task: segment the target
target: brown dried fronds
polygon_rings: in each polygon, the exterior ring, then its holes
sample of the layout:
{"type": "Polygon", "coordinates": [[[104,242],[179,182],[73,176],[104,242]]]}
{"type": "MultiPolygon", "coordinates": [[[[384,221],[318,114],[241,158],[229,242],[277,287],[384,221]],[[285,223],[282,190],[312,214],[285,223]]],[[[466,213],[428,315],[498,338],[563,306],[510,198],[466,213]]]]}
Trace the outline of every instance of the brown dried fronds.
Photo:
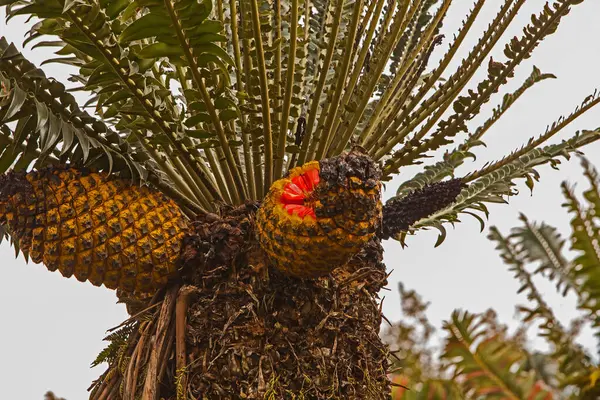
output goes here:
{"type": "Polygon", "coordinates": [[[52,391],[48,391],[44,396],[44,400],[66,400],[66,399],[61,397],[57,397],[52,391]]]}

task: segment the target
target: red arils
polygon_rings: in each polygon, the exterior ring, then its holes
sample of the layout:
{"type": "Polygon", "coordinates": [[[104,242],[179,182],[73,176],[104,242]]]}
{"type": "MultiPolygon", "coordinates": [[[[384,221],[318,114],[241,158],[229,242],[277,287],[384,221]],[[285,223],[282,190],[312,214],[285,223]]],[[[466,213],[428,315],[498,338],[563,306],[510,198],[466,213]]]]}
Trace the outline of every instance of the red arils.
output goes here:
{"type": "Polygon", "coordinates": [[[284,207],[290,215],[296,214],[302,218],[309,216],[316,218],[314,211],[309,205],[305,205],[305,200],[309,198],[315,188],[318,184],[320,179],[318,169],[306,171],[304,174],[292,178],[290,183],[285,186],[281,199],[284,207]]]}
{"type": "Polygon", "coordinates": [[[316,218],[316,216],[313,209],[307,206],[302,205],[298,204],[284,204],[284,208],[287,210],[288,214],[292,215],[295,214],[302,218],[303,218],[308,215],[309,215],[314,218],[316,218]]]}
{"type": "Polygon", "coordinates": [[[307,185],[307,181],[304,179],[303,175],[292,178],[292,183],[288,185],[294,185],[299,188],[304,192],[311,191],[312,189],[307,185]]]}
{"type": "Polygon", "coordinates": [[[303,176],[303,177],[307,183],[307,184],[311,191],[319,184],[320,180],[319,171],[315,169],[314,170],[310,170],[306,172],[303,176]]]}
{"type": "Polygon", "coordinates": [[[285,203],[299,204],[303,204],[303,202],[306,196],[303,190],[299,188],[296,184],[292,183],[286,184],[286,186],[282,195],[282,201],[285,203]]]}

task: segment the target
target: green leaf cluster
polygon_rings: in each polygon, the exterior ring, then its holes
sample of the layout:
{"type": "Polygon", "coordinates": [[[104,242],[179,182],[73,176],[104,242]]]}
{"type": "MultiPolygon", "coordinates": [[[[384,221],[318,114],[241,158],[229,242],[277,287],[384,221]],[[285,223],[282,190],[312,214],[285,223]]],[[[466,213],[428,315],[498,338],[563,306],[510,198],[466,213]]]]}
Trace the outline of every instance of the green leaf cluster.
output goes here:
{"type": "MultiPolygon", "coordinates": [[[[441,161],[403,183],[398,195],[452,175],[484,144],[482,137],[530,87],[552,76],[536,69],[516,92],[505,95],[484,124],[472,131],[468,124],[513,76],[519,64],[530,57],[539,43],[557,30],[558,24],[580,0],[557,0],[534,16],[521,34],[504,44],[504,61],[489,58],[526,1],[503,0],[485,32],[454,71],[449,70],[471,29],[478,21],[485,0],[476,0],[436,67],[429,66],[430,57],[445,43],[441,31],[451,0],[390,1],[386,0],[218,0],[96,0],[3,0],[8,20],[21,15],[37,17],[24,45],[55,48],[56,56],[43,63],[62,63],[76,68],[74,89],[92,94],[84,106],[78,106],[63,85],[45,76],[39,69],[28,63],[13,45],[3,42],[0,69],[4,90],[1,104],[0,169],[40,166],[54,162],[88,165],[128,176],[157,187],[180,203],[190,216],[226,205],[261,199],[272,182],[297,165],[335,155],[359,144],[381,165],[388,180],[403,167],[418,164],[466,134],[454,151],[446,148],[441,161]],[[487,68],[487,78],[467,90],[479,68],[487,68]],[[82,110],[94,109],[95,117],[82,110]]],[[[457,221],[457,213],[487,213],[485,203],[500,201],[514,192],[514,179],[523,178],[531,187],[538,176],[534,166],[551,161],[597,139],[597,134],[585,133],[565,140],[561,148],[543,148],[544,143],[600,101],[594,94],[569,116],[558,120],[548,131],[501,160],[467,174],[465,181],[471,184],[455,206],[422,222],[398,238],[433,225],[445,235],[444,223],[457,221]]]]}

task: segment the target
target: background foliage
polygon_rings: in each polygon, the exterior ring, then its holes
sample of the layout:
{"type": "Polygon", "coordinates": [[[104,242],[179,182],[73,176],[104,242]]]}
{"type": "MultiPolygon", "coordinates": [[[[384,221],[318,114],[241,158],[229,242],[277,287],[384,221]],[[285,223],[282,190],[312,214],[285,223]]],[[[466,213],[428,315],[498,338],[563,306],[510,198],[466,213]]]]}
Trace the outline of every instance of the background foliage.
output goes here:
{"type": "Polygon", "coordinates": [[[495,227],[490,228],[489,239],[493,241],[502,259],[519,283],[519,293],[525,294],[527,302],[516,307],[521,324],[515,332],[509,333],[507,327],[499,322],[493,309],[479,315],[457,309],[443,327],[445,339],[442,348],[439,352],[432,343],[434,329],[425,315],[428,306],[415,291],[405,289],[401,284],[402,310],[406,318],[387,329],[384,336],[397,351],[395,381],[412,389],[395,388],[394,399],[440,399],[444,398],[485,399],[596,399],[600,394],[598,355],[590,353],[577,342],[583,326],[590,325],[598,338],[600,260],[598,248],[600,241],[599,223],[600,187],[599,175],[586,159],[582,157],[582,165],[588,186],[579,197],[566,181],[561,185],[565,202],[563,206],[570,216],[572,229],[566,239],[556,229],[546,223],[531,222],[524,214],[520,216],[521,224],[505,236],[495,227]],[[568,326],[559,321],[541,293],[534,279],[537,275],[554,283],[556,290],[564,296],[570,292],[575,294],[581,316],[572,320],[568,326]],[[532,349],[527,337],[532,326],[537,327],[537,333],[549,346],[548,352],[532,349]]]}

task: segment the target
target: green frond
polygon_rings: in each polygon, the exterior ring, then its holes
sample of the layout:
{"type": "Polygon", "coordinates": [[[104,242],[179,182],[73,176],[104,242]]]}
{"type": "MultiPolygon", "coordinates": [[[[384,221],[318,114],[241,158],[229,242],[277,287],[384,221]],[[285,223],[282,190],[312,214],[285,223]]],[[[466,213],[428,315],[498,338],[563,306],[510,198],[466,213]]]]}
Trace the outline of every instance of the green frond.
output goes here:
{"type": "Polygon", "coordinates": [[[448,77],[427,99],[424,98],[438,81],[454,56],[470,27],[474,22],[480,7],[475,6],[470,13],[457,38],[436,69],[432,72],[432,77],[410,100],[403,111],[395,117],[392,124],[384,127],[386,131],[364,138],[366,147],[370,150],[385,154],[389,153],[397,144],[404,142],[408,135],[416,130],[424,121],[429,120],[426,127],[421,129],[421,137],[434,125],[454,99],[458,96],[484,61],[515,17],[523,4],[524,0],[515,3],[511,0],[506,0],[477,43],[453,74],[448,77]]]}
{"type": "Polygon", "coordinates": [[[438,182],[447,177],[454,177],[455,170],[460,166],[469,158],[476,159],[475,154],[470,150],[484,144],[481,140],[482,137],[494,123],[498,121],[523,94],[537,83],[550,78],[554,78],[554,75],[541,72],[536,66],[530,75],[516,91],[504,95],[502,103],[493,110],[492,116],[479,127],[459,146],[455,149],[444,154],[442,160],[432,165],[426,165],[423,172],[418,173],[412,178],[402,183],[397,192],[397,197],[403,197],[414,190],[421,189],[427,185],[438,182]]]}
{"type": "Polygon", "coordinates": [[[494,108],[491,116],[469,136],[467,144],[481,140],[482,136],[507,112],[525,92],[536,84],[547,79],[556,79],[555,75],[548,73],[542,73],[535,65],[531,74],[515,92],[504,94],[501,104],[494,108]]]}
{"type": "Polygon", "coordinates": [[[129,337],[135,329],[135,324],[128,324],[111,333],[104,338],[104,340],[110,343],[103,349],[92,363],[91,368],[95,367],[103,363],[112,363],[117,357],[123,346],[126,346],[129,337]]]}
{"type": "MultiPolygon", "coordinates": [[[[20,152],[22,159],[10,159],[16,151],[0,153],[0,167],[36,163],[84,160],[119,173],[128,169],[177,199],[191,214],[218,209],[221,203],[240,204],[247,200],[261,200],[273,181],[285,175],[290,168],[308,161],[336,155],[355,145],[361,145],[383,168],[387,180],[403,166],[421,163],[421,159],[453,141],[510,78],[519,64],[531,55],[535,47],[556,29],[559,22],[579,0],[557,0],[534,17],[521,36],[510,40],[504,49],[505,62],[486,61],[519,12],[526,0],[503,0],[497,13],[467,56],[448,77],[445,72],[465,45],[465,38],[481,17],[484,0],[476,0],[436,67],[428,64],[444,40],[440,32],[453,1],[449,0],[390,1],[336,0],[216,0],[101,0],[97,2],[54,0],[4,0],[8,20],[20,15],[38,18],[25,40],[25,45],[55,49],[56,55],[44,63],[62,63],[75,68],[75,89],[90,93],[86,106],[94,109],[99,119],[82,125],[69,118],[71,100],[59,93],[52,97],[21,86],[37,81],[4,71],[4,76],[21,90],[12,91],[13,110],[23,100],[23,109],[9,118],[19,118],[35,104],[63,108],[50,113],[73,123],[56,131],[58,120],[47,117],[50,134],[25,120],[0,130],[0,140],[20,152]],[[480,65],[487,65],[487,78],[465,93],[480,65]],[[66,146],[50,146],[63,139],[72,149],[61,155],[66,146]],[[22,100],[22,90],[36,95],[22,100]],[[455,113],[444,119],[447,109],[452,106],[455,113]]],[[[481,137],[530,86],[552,76],[536,69],[516,92],[505,95],[488,120],[454,150],[401,186],[399,197],[452,175],[481,142],[481,137]]],[[[476,186],[506,167],[510,168],[600,100],[594,95],[570,116],[557,122],[543,135],[503,159],[465,177],[476,186]]],[[[513,190],[502,178],[479,194],[451,207],[459,212],[487,212],[484,203],[498,201],[513,190]]],[[[444,228],[434,215],[422,223],[444,228]]],[[[529,182],[538,177],[521,171],[529,182]]],[[[454,216],[442,221],[458,221],[454,216]]]]}
{"type": "Polygon", "coordinates": [[[463,400],[467,399],[459,384],[451,380],[437,379],[429,379],[423,382],[416,382],[407,389],[392,390],[392,400],[444,400],[448,399],[459,400],[463,400]],[[417,390],[413,387],[418,384],[420,390],[417,390]]]}
{"type": "MultiPolygon", "coordinates": [[[[540,268],[531,273],[526,270],[527,264],[535,260],[544,259],[537,243],[533,242],[534,249],[530,248],[532,241],[523,241],[522,234],[533,226],[523,217],[524,226],[520,228],[515,228],[508,237],[503,236],[496,227],[491,227],[488,238],[496,243],[496,247],[502,258],[521,285],[518,292],[524,292],[533,304],[529,306],[519,306],[518,310],[524,323],[539,322],[540,336],[545,337],[553,346],[551,357],[557,362],[560,373],[558,377],[560,385],[564,386],[569,385],[567,381],[570,377],[585,374],[591,368],[591,359],[580,345],[575,343],[571,333],[557,319],[552,310],[538,290],[532,279],[533,274],[541,271],[540,268]],[[530,255],[534,253],[534,259],[530,255]]],[[[544,230],[551,235],[555,233],[552,227],[545,226],[544,230]]],[[[567,277],[562,280],[572,279],[567,277]]]]}
{"type": "Polygon", "coordinates": [[[434,164],[424,166],[424,171],[416,174],[414,177],[402,183],[397,192],[397,197],[402,197],[414,190],[420,189],[429,184],[438,182],[447,177],[453,177],[456,169],[464,163],[466,159],[471,158],[475,161],[476,155],[471,151],[476,147],[484,145],[481,138],[489,129],[496,122],[509,110],[511,106],[517,102],[525,92],[537,83],[550,78],[555,78],[553,74],[542,73],[536,66],[530,75],[516,91],[505,94],[501,103],[494,109],[491,117],[489,118],[480,126],[459,146],[455,149],[444,154],[442,160],[434,164]]]}
{"type": "MultiPolygon", "coordinates": [[[[388,65],[388,60],[402,38],[407,29],[422,13],[427,13],[420,7],[424,6],[427,11],[432,5],[426,6],[429,2],[424,3],[420,1],[409,5],[409,1],[401,4],[391,20],[385,19],[380,31],[380,35],[369,58],[369,65],[348,101],[340,117],[339,123],[334,126],[338,144],[331,154],[335,154],[343,150],[355,134],[356,128],[360,122],[371,100],[386,79],[384,73],[388,65]],[[382,35],[387,29],[386,22],[390,23],[388,32],[382,35]]],[[[387,86],[385,90],[378,102],[386,102],[384,98],[393,93],[403,77],[412,65],[412,60],[416,59],[420,54],[430,49],[436,40],[435,34],[451,1],[444,1],[437,12],[436,17],[428,26],[423,35],[419,38],[419,45],[414,48],[406,62],[395,76],[393,83],[387,86]]],[[[369,117],[373,118],[377,116],[377,110],[369,117]]],[[[423,56],[425,60],[429,57],[423,56]]]]}
{"type": "MultiPolygon", "coordinates": [[[[536,46],[549,35],[555,32],[561,18],[569,12],[571,6],[579,2],[566,0],[559,1],[553,9],[546,8],[525,28],[521,37],[512,39],[505,47],[504,53],[508,59],[507,62],[499,62],[492,59],[488,62],[487,78],[479,83],[476,90],[469,92],[469,96],[460,96],[453,103],[454,114],[439,123],[436,131],[428,138],[424,138],[429,129],[436,120],[435,116],[429,119],[428,123],[404,146],[394,154],[392,158],[386,162],[385,173],[386,177],[397,171],[401,166],[413,164],[417,160],[425,156],[427,152],[432,151],[452,142],[452,138],[460,132],[464,132],[468,130],[466,123],[480,112],[482,105],[488,102],[492,95],[498,92],[499,88],[514,76],[514,70],[524,59],[529,58],[536,46]]],[[[376,153],[375,158],[381,157],[391,150],[390,144],[376,153]]],[[[447,104],[435,113],[440,116],[449,104],[447,104]]]]}
{"type": "Polygon", "coordinates": [[[261,25],[258,6],[258,0],[250,0],[251,8],[251,15],[254,37],[254,41],[256,45],[256,59],[259,75],[260,89],[261,109],[263,124],[264,152],[265,164],[264,180],[265,190],[269,187],[273,180],[273,145],[269,93],[267,72],[265,64],[263,42],[261,36],[261,25]]]}
{"type": "MultiPolygon", "coordinates": [[[[584,176],[586,177],[589,188],[583,192],[583,195],[586,200],[588,205],[593,211],[593,216],[600,216],[600,176],[596,168],[585,157],[581,156],[581,164],[584,170],[584,176]]],[[[591,209],[590,212],[591,215],[591,209]]]]}
{"type": "Polygon", "coordinates": [[[341,104],[343,91],[344,91],[348,73],[351,67],[351,61],[354,55],[354,51],[356,43],[358,26],[362,10],[363,0],[355,0],[352,15],[352,19],[345,35],[344,41],[343,58],[337,65],[335,83],[332,87],[333,92],[331,97],[327,100],[327,108],[323,110],[321,116],[326,116],[323,120],[323,130],[319,136],[319,144],[315,155],[315,159],[321,159],[326,155],[333,138],[333,134],[338,126],[337,122],[338,114],[342,111],[341,104]]]}
{"type": "Polygon", "coordinates": [[[0,41],[0,69],[2,84],[2,102],[6,105],[1,122],[5,124],[12,123],[16,124],[13,132],[4,124],[4,132],[7,141],[13,141],[12,146],[2,146],[4,152],[0,160],[0,169],[4,172],[15,163],[18,168],[28,168],[30,161],[36,160],[36,166],[43,166],[51,156],[56,161],[76,163],[116,172],[127,170],[129,175],[146,179],[149,171],[154,170],[143,150],[137,150],[106,124],[90,115],[79,107],[73,96],[69,94],[63,84],[47,78],[43,72],[25,59],[12,44],[8,44],[2,37],[0,41]],[[21,147],[25,142],[28,153],[21,147]]]}
{"type": "Polygon", "coordinates": [[[5,90],[3,102],[7,102],[2,119],[3,124],[0,130],[0,159],[4,173],[10,167],[17,169],[28,168],[33,162],[37,168],[49,164],[69,164],[85,166],[116,173],[153,184],[194,214],[202,210],[176,188],[177,181],[173,182],[163,168],[151,158],[140,142],[119,134],[110,126],[81,109],[73,97],[61,83],[46,77],[44,73],[24,58],[14,46],[0,39],[0,75],[5,90]],[[13,130],[6,123],[15,123],[13,130]],[[13,112],[18,104],[19,112],[13,112]]]}
{"type": "Polygon", "coordinates": [[[525,261],[534,264],[540,263],[533,273],[542,273],[549,279],[556,282],[557,290],[562,290],[564,296],[569,290],[577,286],[571,277],[572,265],[566,258],[563,253],[564,240],[557,231],[556,228],[543,223],[537,224],[529,222],[525,215],[521,214],[520,219],[523,223],[523,228],[516,228],[511,232],[510,239],[514,240],[516,244],[522,253],[525,261]]]}
{"type": "MultiPolygon", "coordinates": [[[[572,262],[572,278],[579,283],[577,289],[579,296],[579,307],[589,313],[589,318],[599,337],[600,335],[600,299],[600,228],[595,211],[595,204],[587,210],[578,200],[570,187],[563,181],[562,188],[565,199],[564,206],[572,216],[571,223],[572,230],[571,237],[571,249],[577,252],[572,262]]],[[[594,186],[598,182],[593,180],[592,189],[587,191],[587,198],[593,198],[590,191],[595,191],[594,186]]],[[[595,174],[588,168],[588,176],[594,178],[595,174]]]]}
{"type": "MultiPolygon", "coordinates": [[[[277,156],[275,162],[274,178],[279,179],[283,172],[288,132],[290,128],[290,116],[294,86],[295,84],[296,61],[299,29],[299,0],[292,0],[290,7],[290,30],[288,51],[287,58],[287,73],[285,77],[285,95],[283,100],[279,134],[277,141],[277,156]]],[[[278,91],[280,97],[281,95],[278,91]]]]}
{"type": "MultiPolygon", "coordinates": [[[[389,75],[384,73],[381,77],[392,76],[397,74],[401,67],[405,62],[405,57],[417,47],[419,39],[423,37],[426,31],[430,26],[435,14],[432,9],[441,0],[426,0],[420,2],[419,8],[412,19],[409,23],[400,40],[390,56],[389,75]]],[[[441,7],[436,13],[447,8],[441,7]]]]}
{"type": "Polygon", "coordinates": [[[33,27],[32,36],[36,34],[56,35],[68,44],[59,50],[58,54],[71,54],[86,63],[80,68],[79,79],[84,83],[84,89],[94,91],[97,95],[96,110],[103,118],[113,122],[117,128],[131,130],[136,137],[148,146],[160,147],[172,159],[174,150],[203,188],[203,196],[211,199],[220,197],[202,166],[202,159],[193,156],[190,147],[190,139],[184,136],[185,130],[177,115],[176,102],[167,86],[156,73],[157,68],[150,56],[154,57],[154,50],[141,52],[147,48],[120,46],[116,32],[124,30],[124,25],[117,20],[111,21],[105,10],[96,4],[71,3],[69,8],[63,13],[40,14],[35,11],[38,6],[46,7],[47,0],[33,0],[27,2],[33,7],[11,8],[7,15],[11,16],[24,13],[32,13],[45,20],[33,27]]]}
{"type": "Polygon", "coordinates": [[[600,93],[596,90],[592,95],[588,96],[581,105],[576,108],[571,114],[566,117],[561,117],[546,129],[545,133],[536,139],[531,137],[526,144],[519,149],[512,152],[501,160],[490,164],[481,169],[470,174],[465,179],[466,182],[472,181],[497,169],[517,159],[522,155],[544,143],[557,134],[575,120],[586,112],[600,103],[600,93]]]}
{"type": "Polygon", "coordinates": [[[448,222],[453,224],[459,221],[458,214],[463,213],[471,215],[479,221],[483,230],[485,222],[477,213],[482,213],[485,218],[489,212],[485,203],[506,203],[505,198],[519,193],[514,189],[516,179],[525,179],[527,184],[532,188],[539,175],[535,168],[548,162],[555,169],[560,163],[560,157],[569,158],[571,153],[577,152],[579,148],[600,139],[600,130],[586,131],[558,144],[547,146],[541,149],[535,149],[530,151],[516,160],[474,181],[460,193],[454,204],[414,224],[409,232],[403,234],[397,239],[404,241],[407,234],[413,233],[418,230],[430,227],[434,227],[441,232],[436,245],[441,244],[446,236],[446,228],[442,225],[448,222]]]}
{"type": "Polygon", "coordinates": [[[343,8],[344,0],[333,0],[335,3],[334,10],[330,24],[330,33],[325,27],[325,33],[322,39],[326,41],[326,51],[324,55],[323,61],[319,63],[318,76],[310,104],[307,119],[306,131],[300,152],[298,161],[300,165],[311,159],[316,151],[319,138],[313,130],[320,127],[317,121],[325,117],[325,111],[328,104],[327,98],[332,90],[334,81],[332,63],[337,47],[343,12],[343,8]],[[326,99],[321,98],[325,93],[326,99]]]}
{"type": "Polygon", "coordinates": [[[526,372],[520,373],[513,373],[513,368],[522,365],[526,359],[526,354],[515,344],[493,331],[487,331],[485,319],[478,315],[465,312],[455,311],[452,315],[450,320],[443,325],[448,335],[442,356],[443,360],[454,368],[454,380],[463,380],[463,385],[471,391],[475,397],[484,395],[489,398],[508,399],[516,400],[526,398],[535,389],[535,376],[526,372]]]}
{"type": "MultiPolygon", "coordinates": [[[[414,102],[416,97],[422,98],[438,81],[446,65],[441,61],[440,66],[430,73],[425,73],[425,69],[435,46],[439,45],[443,39],[441,35],[429,36],[439,31],[449,3],[439,8],[434,18],[429,11],[434,2],[425,2],[422,9],[412,22],[410,28],[401,39],[391,58],[390,71],[393,75],[383,74],[379,86],[379,98],[373,101],[377,105],[372,115],[365,116],[366,127],[362,128],[358,141],[369,149],[376,139],[380,137],[396,119],[402,111],[406,111],[408,99],[414,102]],[[428,40],[418,44],[413,42],[426,33],[424,27],[430,22],[428,40]],[[400,72],[395,71],[401,66],[400,72]],[[421,33],[415,35],[415,30],[421,33]],[[418,88],[418,94],[413,93],[418,88]],[[404,77],[408,71],[408,77],[404,77]]],[[[476,18],[484,2],[480,0],[472,10],[444,58],[447,62],[453,57],[476,18]]]]}

